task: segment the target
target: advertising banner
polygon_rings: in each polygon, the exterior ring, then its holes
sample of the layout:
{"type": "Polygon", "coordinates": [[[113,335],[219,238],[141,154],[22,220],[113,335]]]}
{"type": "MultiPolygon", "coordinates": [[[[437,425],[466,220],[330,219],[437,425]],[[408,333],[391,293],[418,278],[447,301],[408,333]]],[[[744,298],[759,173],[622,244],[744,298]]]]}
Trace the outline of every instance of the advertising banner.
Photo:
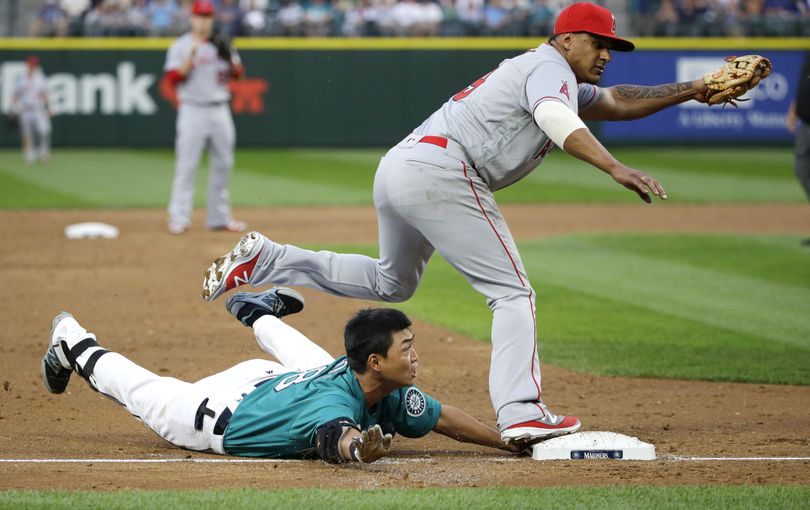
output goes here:
{"type": "MultiPolygon", "coordinates": [[[[460,41],[452,47],[425,47],[403,48],[399,39],[396,47],[384,47],[384,41],[359,40],[357,48],[339,48],[337,42],[327,41],[324,47],[294,46],[293,42],[252,40],[236,41],[246,68],[246,79],[230,83],[238,146],[388,146],[396,143],[455,93],[494,68],[504,59],[517,55],[539,41],[519,40],[507,47],[460,41]]],[[[59,146],[173,146],[176,116],[171,88],[161,81],[165,56],[170,40],[130,40],[118,42],[76,40],[75,46],[59,47],[60,41],[34,40],[30,49],[11,39],[0,45],[0,113],[9,113],[15,81],[25,72],[25,57],[36,54],[47,77],[53,126],[53,144],[59,146]]],[[[759,52],[773,61],[773,72],[740,108],[685,104],[633,122],[606,122],[593,127],[606,142],[715,142],[788,143],[792,138],[784,127],[786,110],[795,92],[802,53],[799,49],[672,50],[643,49],[630,53],[614,53],[601,86],[623,83],[650,85],[692,80],[721,65],[726,55],[759,52]]],[[[0,146],[18,146],[19,134],[0,125],[0,146]]]]}
{"type": "MultiPolygon", "coordinates": [[[[399,50],[374,51],[292,50],[249,50],[239,50],[246,69],[246,78],[230,83],[238,146],[387,146],[397,143],[453,94],[519,51],[443,51],[399,50]]],[[[171,146],[174,142],[176,112],[172,104],[172,89],[161,81],[166,51],[80,50],[35,51],[48,81],[53,127],[53,144],[59,146],[171,146]]],[[[0,112],[9,112],[14,83],[25,70],[25,57],[33,52],[0,52],[0,112]]],[[[18,145],[18,134],[0,128],[0,146],[18,145]]]]}
{"type": "Polygon", "coordinates": [[[785,128],[785,119],[790,103],[795,97],[803,53],[796,51],[745,51],[735,50],[735,52],[723,51],[639,51],[632,54],[615,54],[603,79],[606,86],[622,83],[649,85],[693,80],[721,67],[727,55],[755,53],[767,56],[773,64],[772,74],[745,97],[750,100],[737,102],[737,109],[731,105],[708,107],[693,100],[645,118],[628,122],[606,122],[601,125],[601,139],[610,142],[657,142],[665,143],[696,142],[716,143],[722,141],[753,142],[790,142],[793,136],[785,128]]]}

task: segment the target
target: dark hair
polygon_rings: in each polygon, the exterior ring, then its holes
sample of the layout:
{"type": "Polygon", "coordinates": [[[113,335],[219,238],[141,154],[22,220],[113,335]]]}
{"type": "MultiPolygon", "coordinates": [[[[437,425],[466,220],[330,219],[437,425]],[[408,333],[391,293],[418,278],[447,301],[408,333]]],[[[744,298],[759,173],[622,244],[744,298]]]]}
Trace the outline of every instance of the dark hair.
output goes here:
{"type": "Polygon", "coordinates": [[[358,311],[347,323],[344,330],[344,344],[347,355],[348,364],[351,369],[361,374],[365,372],[368,358],[371,354],[377,354],[385,357],[393,341],[393,333],[410,327],[412,323],[404,313],[396,309],[382,308],[369,308],[358,311]]]}

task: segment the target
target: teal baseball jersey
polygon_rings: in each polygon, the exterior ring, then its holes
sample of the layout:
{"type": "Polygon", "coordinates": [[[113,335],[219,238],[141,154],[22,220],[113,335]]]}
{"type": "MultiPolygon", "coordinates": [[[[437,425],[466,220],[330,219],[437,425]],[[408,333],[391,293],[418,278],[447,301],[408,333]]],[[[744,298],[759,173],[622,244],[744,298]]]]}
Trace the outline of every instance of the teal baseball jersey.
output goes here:
{"type": "Polygon", "coordinates": [[[258,457],[306,458],[316,456],[314,434],[318,427],[334,419],[344,417],[352,420],[364,430],[376,424],[391,423],[398,434],[408,437],[422,437],[435,427],[441,412],[441,404],[414,386],[403,387],[388,395],[370,409],[366,407],[364,394],[344,355],[328,365],[306,371],[282,374],[267,381],[248,394],[237,407],[224,433],[223,446],[226,453],[239,456],[258,457]]]}

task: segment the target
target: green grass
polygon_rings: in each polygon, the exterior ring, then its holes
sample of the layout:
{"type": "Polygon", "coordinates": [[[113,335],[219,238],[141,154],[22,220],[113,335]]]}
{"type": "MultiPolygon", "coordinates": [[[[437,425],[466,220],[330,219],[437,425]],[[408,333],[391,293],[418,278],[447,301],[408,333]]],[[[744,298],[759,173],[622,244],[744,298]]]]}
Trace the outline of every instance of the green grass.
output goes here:
{"type": "MultiPolygon", "coordinates": [[[[611,234],[562,237],[521,243],[521,252],[538,295],[538,325],[540,348],[544,361],[582,371],[617,375],[810,384],[810,317],[806,305],[810,300],[810,267],[807,250],[800,249],[794,237],[748,237],[617,235],[611,234]]],[[[87,207],[165,207],[173,171],[173,152],[169,149],[84,149],[55,151],[51,165],[25,166],[17,150],[0,150],[0,208],[87,207]]],[[[240,149],[231,192],[237,205],[262,206],[317,204],[369,204],[374,171],[382,149],[240,149]]],[[[673,202],[799,202],[804,199],[791,171],[791,150],[776,148],[728,149],[617,149],[616,154],[629,164],[652,171],[668,185],[673,202]]],[[[498,193],[499,202],[580,201],[637,201],[634,195],[618,188],[605,176],[556,150],[543,166],[520,183],[498,193]]],[[[403,308],[419,317],[480,339],[489,339],[490,315],[483,300],[445,263],[436,256],[418,293],[403,308]]],[[[204,200],[204,182],[198,182],[198,204],[204,200]]]]}
{"type": "MultiPolygon", "coordinates": [[[[799,384],[810,384],[810,251],[799,248],[796,236],[718,236],[589,234],[519,242],[523,259],[538,293],[538,324],[542,361],[586,372],[617,375],[799,384]]],[[[739,486],[731,487],[630,487],[526,489],[310,490],[260,491],[256,490],[87,493],[0,491],[0,509],[7,508],[313,508],[462,508],[673,508],[793,509],[810,507],[810,488],[795,486],[739,486]]],[[[170,149],[57,149],[50,165],[25,166],[17,150],[0,150],[0,209],[37,208],[166,207],[175,159],[170,149]]],[[[650,172],[665,185],[673,203],[801,203],[805,200],[793,175],[790,149],[651,148],[614,150],[614,155],[627,164],[650,172]]],[[[231,189],[235,206],[334,205],[370,204],[374,170],[384,150],[239,149],[231,189]]],[[[497,194],[500,203],[639,202],[598,171],[556,150],[543,166],[519,183],[497,194]]],[[[415,297],[400,306],[412,315],[483,340],[489,339],[490,313],[483,300],[446,262],[435,256],[415,297]]],[[[338,251],[376,254],[376,247],[330,247],[338,251]]],[[[204,168],[198,176],[196,205],[204,203],[204,168]]]]}
{"type": "MultiPolygon", "coordinates": [[[[542,361],[580,371],[610,375],[810,385],[810,252],[793,236],[740,236],[595,234],[560,237],[517,243],[537,294],[539,344],[542,361]]],[[[484,299],[440,257],[434,256],[414,297],[399,306],[411,315],[485,341],[490,338],[491,316],[484,299]]],[[[360,251],[373,255],[377,249],[366,247],[360,251]]]]}
{"type": "MultiPolygon", "coordinates": [[[[805,199],[793,173],[791,148],[688,148],[620,148],[611,152],[626,165],[651,173],[665,187],[671,201],[683,203],[750,202],[801,202],[805,199]]],[[[607,175],[557,150],[551,153],[551,158],[518,184],[500,191],[497,199],[502,202],[636,202],[639,198],[619,187],[607,175]]]]}
{"type": "Polygon", "coordinates": [[[414,508],[436,508],[444,510],[491,509],[533,509],[543,508],[566,509],[687,509],[726,508],[759,510],[768,509],[805,509],[810,499],[810,488],[794,486],[678,487],[637,487],[521,489],[517,488],[460,489],[405,489],[337,490],[310,489],[263,491],[253,489],[218,491],[157,491],[153,492],[129,491],[106,493],[66,492],[27,492],[13,491],[0,493],[0,509],[17,508],[52,510],[77,508],[94,509],[170,508],[175,509],[224,508],[232,509],[319,508],[363,510],[414,508]]]}
{"type": "MultiPolygon", "coordinates": [[[[86,207],[166,207],[173,174],[174,157],[171,149],[57,149],[49,165],[25,166],[18,150],[0,149],[0,208],[86,207]]],[[[682,203],[741,202],[802,202],[804,198],[792,172],[792,155],[789,148],[715,149],[702,148],[625,149],[614,150],[615,155],[627,164],[650,172],[665,185],[672,201],[682,203]]],[[[385,149],[248,149],[238,149],[231,189],[235,206],[340,205],[370,204],[374,170],[385,149]]],[[[500,203],[570,203],[583,202],[638,203],[638,197],[616,185],[607,175],[557,150],[551,153],[545,163],[518,184],[497,193],[500,203]]],[[[198,174],[196,200],[198,206],[204,204],[207,167],[205,163],[198,174]]]]}

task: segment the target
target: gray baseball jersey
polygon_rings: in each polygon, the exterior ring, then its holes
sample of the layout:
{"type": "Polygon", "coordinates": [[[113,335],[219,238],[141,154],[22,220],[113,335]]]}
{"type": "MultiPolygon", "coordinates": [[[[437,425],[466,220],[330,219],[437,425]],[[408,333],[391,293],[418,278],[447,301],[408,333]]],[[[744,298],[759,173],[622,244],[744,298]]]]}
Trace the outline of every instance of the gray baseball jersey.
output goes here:
{"type": "Polygon", "coordinates": [[[476,170],[494,191],[509,185],[524,177],[542,162],[553,143],[536,125],[533,118],[533,110],[541,101],[552,100],[560,101],[576,113],[587,108],[598,99],[599,89],[591,84],[577,84],[574,74],[559,52],[549,45],[544,44],[517,57],[503,61],[497,70],[486,75],[454,96],[415,130],[415,134],[444,136],[461,144],[476,170]]]}
{"type": "MultiPolygon", "coordinates": [[[[177,85],[178,98],[181,103],[203,104],[218,103],[228,101],[230,97],[228,86],[230,75],[230,68],[228,63],[218,57],[217,48],[208,40],[200,45],[196,51],[192,70],[184,80],[177,85]]],[[[164,71],[169,71],[179,68],[187,59],[195,42],[194,34],[186,33],[177,39],[168,50],[164,71]]],[[[231,55],[239,62],[238,52],[234,49],[231,55]]]]}
{"type": "Polygon", "coordinates": [[[405,301],[415,292],[428,261],[435,249],[485,297],[493,315],[491,338],[493,347],[489,380],[490,394],[501,430],[532,420],[556,421],[541,400],[540,369],[536,343],[535,295],[512,236],[492,192],[518,180],[540,164],[553,143],[534,123],[532,109],[541,101],[561,101],[576,112],[597,102],[601,91],[593,85],[579,85],[566,61],[550,46],[545,45],[502,63],[498,68],[454,96],[415,131],[387,153],[378,166],[374,184],[374,199],[379,225],[379,257],[311,251],[262,238],[263,246],[248,283],[255,286],[269,283],[307,286],[343,296],[386,301],[405,301]]]}
{"type": "Polygon", "coordinates": [[[48,90],[47,84],[42,74],[36,71],[31,77],[27,74],[20,77],[15,86],[14,91],[15,102],[20,112],[38,110],[44,112],[46,109],[48,90]]]}
{"type": "MultiPolygon", "coordinates": [[[[196,49],[191,70],[177,86],[179,103],[176,130],[175,150],[176,154],[175,173],[168,210],[170,230],[182,231],[190,225],[196,172],[203,153],[207,146],[210,151],[210,169],[208,186],[206,223],[209,228],[223,227],[232,222],[231,209],[228,187],[233,164],[236,135],[235,128],[228,103],[230,96],[228,85],[230,70],[229,64],[218,56],[215,46],[209,42],[204,42],[196,49]]],[[[188,58],[195,43],[195,36],[187,32],[175,41],[168,51],[164,70],[168,72],[178,69],[188,58]]],[[[239,63],[238,53],[233,49],[234,60],[239,63]]]]}

